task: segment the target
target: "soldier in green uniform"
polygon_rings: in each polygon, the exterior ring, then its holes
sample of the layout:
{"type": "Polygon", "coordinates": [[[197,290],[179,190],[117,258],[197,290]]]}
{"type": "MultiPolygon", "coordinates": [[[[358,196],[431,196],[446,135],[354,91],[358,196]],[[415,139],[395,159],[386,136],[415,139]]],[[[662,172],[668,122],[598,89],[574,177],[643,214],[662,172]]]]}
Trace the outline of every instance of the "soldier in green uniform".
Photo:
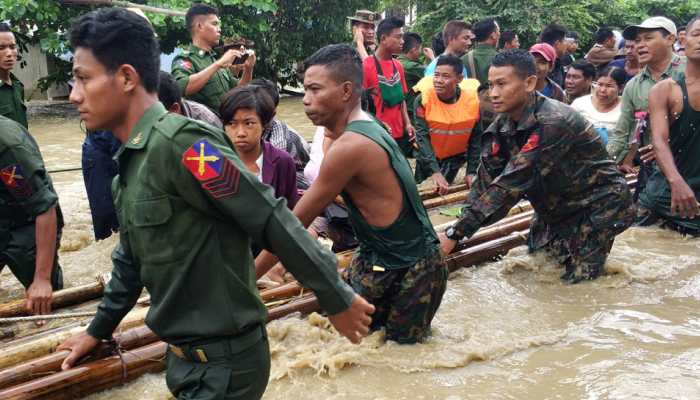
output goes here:
{"type": "Polygon", "coordinates": [[[6,264],[26,289],[27,310],[34,314],[46,314],[50,312],[52,292],[63,287],[62,271],[59,265],[57,252],[63,221],[56,194],[49,176],[45,169],[39,149],[33,138],[25,128],[18,123],[0,115],[0,182],[0,262],[0,271],[6,264]]]}
{"type": "MultiPolygon", "coordinates": [[[[413,343],[425,340],[430,332],[430,324],[440,304],[446,285],[448,273],[441,254],[436,234],[420,199],[410,166],[395,140],[368,114],[360,108],[360,94],[362,90],[362,68],[359,54],[348,45],[339,44],[324,47],[306,60],[304,105],[306,114],[316,126],[324,126],[333,143],[326,152],[317,178],[295,207],[294,214],[307,226],[340,194],[348,208],[349,219],[360,245],[346,272],[346,279],[357,292],[374,304],[377,309],[373,317],[372,329],[386,328],[386,338],[401,343],[413,343]]],[[[261,277],[276,261],[269,253],[262,253],[256,260],[256,274],[261,277]]]]}
{"type": "Polygon", "coordinates": [[[432,49],[422,46],[422,39],[419,34],[412,32],[406,32],[403,37],[404,42],[399,60],[404,68],[404,74],[409,91],[405,99],[410,121],[415,125],[415,117],[413,105],[417,95],[413,88],[424,76],[425,66],[421,61],[422,56],[431,61],[435,58],[432,49]]]}
{"type": "Polygon", "coordinates": [[[472,236],[481,226],[494,223],[506,216],[511,207],[524,197],[529,199],[536,213],[531,226],[528,245],[531,251],[545,249],[554,256],[566,267],[561,279],[571,283],[597,278],[601,274],[615,237],[634,222],[635,214],[630,191],[624,178],[606,152],[601,139],[584,117],[566,105],[546,98],[535,91],[537,78],[533,57],[524,50],[510,50],[497,54],[489,71],[490,96],[498,116],[494,123],[483,133],[481,159],[476,180],[457,223],[441,235],[443,250],[448,254],[460,239],[472,236]]]}
{"type": "Polygon", "coordinates": [[[307,233],[282,200],[274,198],[273,192],[246,169],[221,130],[167,111],[157,98],[160,50],[152,28],[144,19],[123,9],[107,8],[84,15],[73,27],[69,36],[75,53],[73,70],[76,82],[69,98],[75,103],[88,130],[108,129],[124,144],[117,154],[120,172],[112,187],[120,224],[120,241],[112,255],[114,266],[112,277],[96,315],[86,331],[61,344],[61,349],[72,349],[62,368],[69,368],[104,339],[109,339],[118,323],[133,306],[145,286],[152,303],[145,323],[169,345],[166,381],[173,394],[180,399],[259,399],[267,386],[270,364],[269,349],[264,326],[268,315],[256,288],[250,242],[278,253],[303,285],[312,289],[337,330],[356,343],[367,333],[374,308],[343,283],[336,270],[337,260],[307,233]]]}
{"type": "Polygon", "coordinates": [[[347,17],[350,22],[351,28],[351,32],[353,37],[352,46],[356,48],[362,59],[366,58],[375,52],[377,45],[375,38],[375,29],[381,18],[379,14],[368,10],[357,10],[354,16],[347,17]]]}
{"type": "Polygon", "coordinates": [[[239,84],[245,84],[251,81],[255,62],[255,55],[246,53],[240,49],[229,49],[220,58],[213,49],[219,42],[220,36],[220,22],[217,8],[204,4],[194,4],[188,11],[186,15],[186,23],[191,35],[192,43],[184,52],[174,58],[172,64],[172,74],[181,90],[184,97],[205,105],[218,114],[221,97],[227,92],[239,84]],[[242,68],[243,74],[239,82],[233,74],[238,73],[242,68]],[[246,61],[242,63],[236,62],[247,55],[246,61]]]}
{"type": "Polygon", "coordinates": [[[6,23],[0,23],[0,115],[16,121],[28,129],[26,110],[24,102],[24,86],[11,71],[16,64],[18,52],[15,37],[6,23]]]}

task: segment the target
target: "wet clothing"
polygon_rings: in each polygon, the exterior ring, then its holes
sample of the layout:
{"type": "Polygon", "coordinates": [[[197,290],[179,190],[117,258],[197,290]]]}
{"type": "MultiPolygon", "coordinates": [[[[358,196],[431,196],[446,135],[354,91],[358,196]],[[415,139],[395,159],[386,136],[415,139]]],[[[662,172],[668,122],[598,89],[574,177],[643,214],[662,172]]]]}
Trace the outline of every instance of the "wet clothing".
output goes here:
{"type": "MultiPolygon", "coordinates": [[[[683,96],[683,109],[679,116],[670,126],[669,143],[675,164],[680,174],[695,194],[696,199],[700,199],[700,140],[700,111],[693,109],[689,102],[685,76],[674,79],[681,88],[683,96]]],[[[640,204],[651,212],[654,218],[649,218],[642,223],[653,222],[654,219],[662,219],[681,232],[700,235],[700,216],[690,219],[682,218],[678,215],[671,212],[671,188],[665,176],[656,164],[639,199],[640,204]]]]}
{"type": "Polygon", "coordinates": [[[53,269],[51,275],[51,283],[54,290],[63,289],[62,271],[59,264],[57,251],[60,246],[60,238],[64,223],[57,196],[50,177],[45,168],[39,148],[34,139],[22,125],[11,119],[0,116],[0,201],[0,271],[7,265],[25,288],[32,284],[36,268],[36,217],[55,207],[57,222],[57,235],[53,269]]]}
{"type": "Polygon", "coordinates": [[[634,77],[625,86],[622,97],[622,107],[621,116],[614,131],[610,134],[607,150],[611,157],[619,163],[624,159],[630,148],[630,143],[637,142],[643,145],[650,143],[648,134],[645,129],[638,129],[643,124],[648,114],[648,95],[651,87],[661,80],[668,78],[679,78],[685,70],[686,59],[674,54],[669,65],[658,81],[653,79],[647,65],[634,77]],[[635,135],[641,130],[642,137],[635,135]]]}
{"type": "Polygon", "coordinates": [[[354,121],[347,125],[346,131],[362,135],[372,140],[386,151],[391,166],[397,177],[403,193],[403,208],[396,220],[387,227],[379,228],[369,225],[347,192],[343,192],[342,196],[348,208],[349,218],[360,244],[353,259],[353,266],[348,269],[346,279],[356,292],[377,306],[381,315],[373,315],[373,328],[386,327],[387,339],[407,343],[423,340],[428,334],[431,320],[440,303],[446,284],[447,272],[440,253],[437,236],[425,210],[412,177],[410,166],[398,147],[385,130],[374,121],[354,121]]]}
{"type": "Polygon", "coordinates": [[[189,81],[189,77],[205,69],[216,62],[220,56],[213,50],[207,51],[201,49],[192,44],[188,48],[174,58],[172,62],[172,74],[183,96],[206,106],[218,115],[219,108],[222,96],[230,90],[238,85],[238,81],[227,68],[221,68],[217,70],[205,85],[197,92],[190,95],[186,95],[185,91],[189,81]]]}
{"type": "Polygon", "coordinates": [[[488,79],[488,71],[492,62],[494,57],[498,54],[498,50],[493,46],[483,43],[477,43],[472,50],[462,57],[462,61],[468,73],[468,76],[478,80],[482,84],[487,83],[488,79]]]}
{"type": "Polygon", "coordinates": [[[24,86],[22,83],[14,74],[10,73],[10,77],[12,84],[8,85],[5,81],[0,80],[0,116],[4,116],[17,122],[26,128],[28,128],[28,123],[26,111],[26,106],[24,102],[24,86]]]}
{"type": "Polygon", "coordinates": [[[407,268],[383,271],[373,271],[373,265],[354,258],[345,273],[351,286],[367,300],[375,306],[375,312],[372,316],[371,331],[386,327],[386,339],[405,344],[409,344],[424,341],[430,333],[431,322],[440,304],[446,288],[448,273],[446,265],[439,251],[436,251],[407,268]]]}
{"type": "Polygon", "coordinates": [[[568,276],[572,281],[595,278],[602,270],[608,242],[632,224],[635,216],[631,193],[623,176],[609,158],[597,133],[585,118],[565,104],[547,99],[540,95],[533,95],[519,122],[513,122],[508,115],[501,114],[483,134],[481,164],[474,184],[451,237],[457,239],[473,235],[479,227],[494,223],[506,216],[511,207],[523,198],[528,198],[536,212],[530,231],[529,244],[530,250],[551,249],[571,261],[566,264],[568,276]],[[562,246],[562,240],[569,245],[562,246]]]}
{"type": "Polygon", "coordinates": [[[274,118],[265,128],[262,134],[262,139],[269,142],[275,147],[288,153],[294,159],[297,181],[297,187],[300,189],[307,189],[310,183],[304,175],[304,168],[310,159],[309,152],[309,147],[305,140],[292,128],[287,124],[274,118]]]}
{"type": "Polygon", "coordinates": [[[194,101],[182,99],[183,112],[183,116],[184,115],[189,118],[205,122],[217,128],[222,129],[224,128],[221,119],[212,111],[207,107],[201,104],[194,101]]]}
{"type": "Polygon", "coordinates": [[[94,235],[96,240],[105,239],[118,230],[119,226],[111,191],[112,182],[118,171],[118,167],[114,157],[121,146],[119,140],[115,138],[111,132],[105,131],[95,131],[87,134],[82,147],[82,171],[92,218],[94,235]]]}
{"type": "MultiPolygon", "coordinates": [[[[144,287],[148,289],[152,304],[145,322],[161,339],[170,344],[185,347],[208,343],[201,351],[218,358],[217,349],[236,347],[237,352],[247,350],[263,339],[262,333],[252,336],[251,331],[261,332],[267,318],[266,309],[258,294],[250,247],[251,241],[275,253],[304,286],[314,290],[322,308],[332,315],[350,307],[354,294],[336,273],[336,258],[313,239],[286,206],[286,202],[275,198],[271,188],[249,173],[234,151],[232,144],[222,131],[178,115],[168,113],[160,103],[156,103],[143,114],[118,153],[119,174],[112,188],[120,223],[120,241],[113,253],[113,272],[96,315],[88,328],[88,334],[101,339],[109,338],[120,321],[134,305],[144,287]]],[[[186,385],[188,377],[176,374],[168,383],[170,387],[188,386],[186,398],[208,398],[208,386],[186,385]]],[[[219,376],[221,361],[201,365],[203,376],[219,376]]],[[[258,379],[266,379],[265,369],[260,369],[256,379],[246,377],[243,385],[257,385],[258,379]]],[[[226,363],[239,363],[233,354],[226,363]]],[[[270,366],[268,362],[259,358],[258,363],[270,366]]]]}
{"type": "Polygon", "coordinates": [[[416,116],[416,133],[419,149],[417,153],[415,179],[418,184],[437,172],[441,172],[448,183],[452,183],[460,168],[467,162],[467,174],[475,174],[479,161],[481,137],[481,125],[479,121],[479,101],[476,91],[479,81],[468,79],[472,84],[468,92],[457,87],[455,98],[449,103],[444,102],[439,99],[432,87],[419,95],[413,106],[416,116]]]}

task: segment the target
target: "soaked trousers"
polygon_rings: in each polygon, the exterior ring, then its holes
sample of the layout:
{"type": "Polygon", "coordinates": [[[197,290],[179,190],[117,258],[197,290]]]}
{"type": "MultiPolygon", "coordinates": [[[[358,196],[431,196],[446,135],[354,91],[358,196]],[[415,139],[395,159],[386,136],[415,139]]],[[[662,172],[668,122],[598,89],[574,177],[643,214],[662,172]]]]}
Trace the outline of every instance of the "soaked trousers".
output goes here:
{"type": "Polygon", "coordinates": [[[386,339],[405,344],[411,344],[425,340],[430,333],[430,324],[441,302],[447,284],[448,270],[441,255],[439,251],[420,260],[411,267],[382,271],[375,271],[372,265],[362,262],[355,258],[345,272],[345,279],[355,292],[375,306],[375,312],[372,316],[371,331],[386,327],[386,339]]]}
{"type": "Polygon", "coordinates": [[[269,346],[264,327],[260,327],[263,331],[252,344],[246,342],[246,338],[234,338],[199,344],[184,345],[180,347],[170,347],[167,356],[166,384],[173,395],[179,400],[256,400],[261,398],[267,386],[270,372],[270,357],[269,346]]]}
{"type": "MultiPolygon", "coordinates": [[[[0,251],[0,272],[7,265],[11,270],[13,274],[26,289],[33,283],[36,267],[36,249],[35,224],[28,224],[5,232],[0,232],[1,242],[3,247],[0,251]]],[[[58,254],[56,250],[54,257],[54,263],[51,276],[51,282],[53,290],[59,290],[63,288],[63,281],[62,270],[58,261],[58,254]]],[[[59,247],[60,239],[60,234],[57,238],[57,248],[59,247]]]]}

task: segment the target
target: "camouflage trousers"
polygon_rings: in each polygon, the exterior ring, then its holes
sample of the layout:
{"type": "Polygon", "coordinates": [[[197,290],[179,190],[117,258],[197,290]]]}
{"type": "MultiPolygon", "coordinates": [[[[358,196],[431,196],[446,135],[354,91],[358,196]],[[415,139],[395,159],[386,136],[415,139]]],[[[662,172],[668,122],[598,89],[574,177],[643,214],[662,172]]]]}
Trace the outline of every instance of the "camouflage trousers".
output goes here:
{"type": "Polygon", "coordinates": [[[447,283],[448,271],[440,252],[436,251],[410,267],[383,271],[374,271],[373,266],[355,258],[344,274],[345,279],[353,290],[375,306],[376,310],[372,317],[372,331],[386,327],[386,339],[405,344],[411,344],[425,340],[430,332],[430,324],[441,302],[447,283]]]}

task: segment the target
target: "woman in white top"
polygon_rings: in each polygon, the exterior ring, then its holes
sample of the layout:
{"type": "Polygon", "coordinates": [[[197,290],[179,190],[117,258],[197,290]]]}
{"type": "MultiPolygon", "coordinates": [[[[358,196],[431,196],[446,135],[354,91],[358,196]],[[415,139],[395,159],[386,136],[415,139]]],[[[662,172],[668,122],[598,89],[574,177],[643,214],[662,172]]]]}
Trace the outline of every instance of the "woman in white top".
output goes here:
{"type": "Polygon", "coordinates": [[[621,114],[621,104],[620,95],[623,91],[626,73],[623,69],[616,67],[605,67],[600,71],[594,84],[592,94],[578,98],[570,106],[582,114],[586,119],[592,123],[594,128],[600,136],[605,146],[608,140],[608,134],[614,130],[621,114]]]}

